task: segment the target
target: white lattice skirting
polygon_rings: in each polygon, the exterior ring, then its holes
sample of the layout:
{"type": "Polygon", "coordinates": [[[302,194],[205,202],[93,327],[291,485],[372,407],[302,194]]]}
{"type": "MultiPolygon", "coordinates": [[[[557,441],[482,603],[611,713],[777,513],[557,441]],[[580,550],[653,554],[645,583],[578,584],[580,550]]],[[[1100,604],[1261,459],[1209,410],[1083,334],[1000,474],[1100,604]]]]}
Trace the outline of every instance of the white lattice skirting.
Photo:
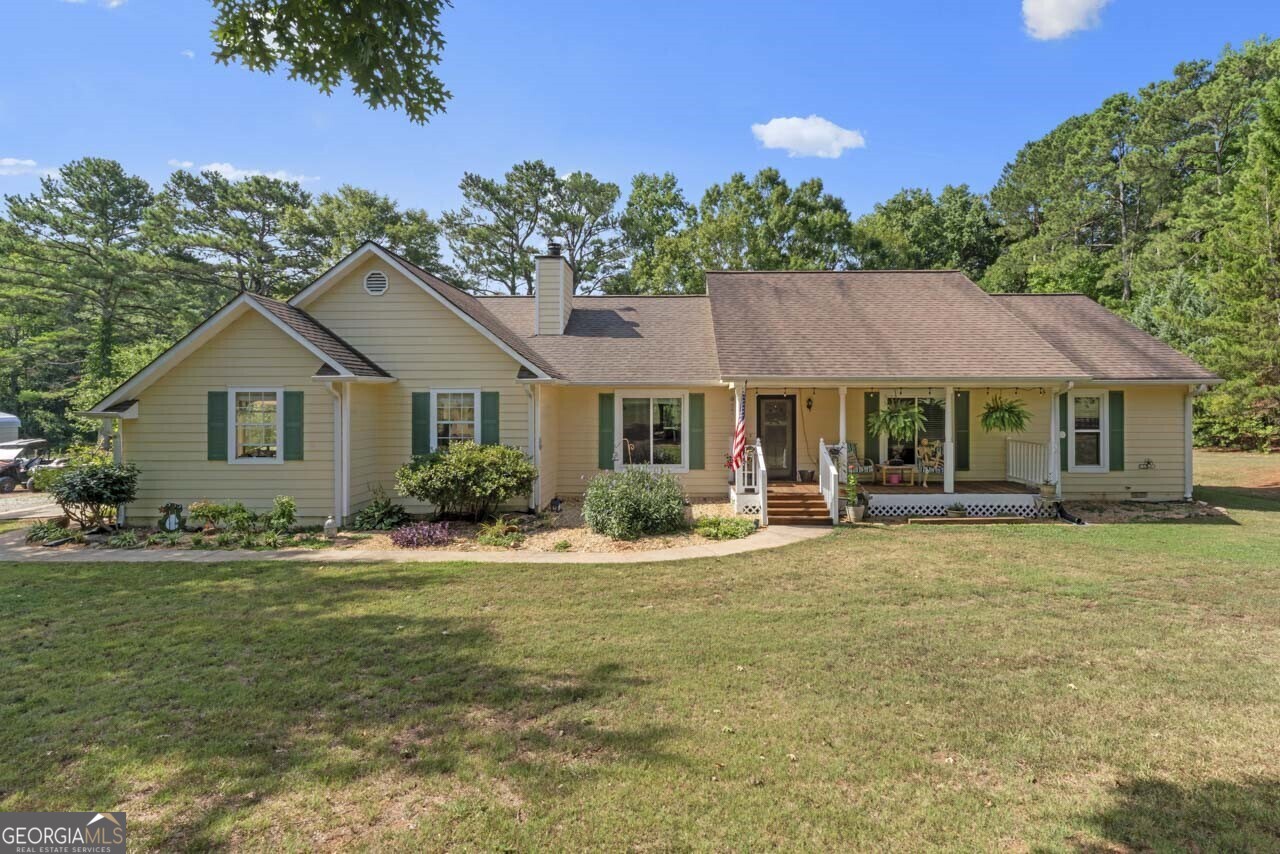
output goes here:
{"type": "Polygon", "coordinates": [[[734,505],[735,513],[740,514],[759,515],[761,506],[760,495],[757,493],[738,492],[731,488],[731,499],[734,505]]]}
{"type": "Polygon", "coordinates": [[[1037,501],[1038,496],[1030,494],[907,494],[894,495],[877,494],[870,496],[868,515],[882,517],[919,516],[944,516],[947,507],[959,502],[965,506],[968,515],[977,517],[1016,516],[1030,518],[1049,517],[1053,515],[1053,510],[1037,501]]]}

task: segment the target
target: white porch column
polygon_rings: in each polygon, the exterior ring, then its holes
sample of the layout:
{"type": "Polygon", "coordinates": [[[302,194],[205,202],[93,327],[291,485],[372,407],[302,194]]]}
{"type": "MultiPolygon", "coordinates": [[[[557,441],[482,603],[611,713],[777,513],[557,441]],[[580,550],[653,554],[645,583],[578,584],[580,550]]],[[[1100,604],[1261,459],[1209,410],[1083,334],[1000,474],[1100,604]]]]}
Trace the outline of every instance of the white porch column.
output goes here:
{"type": "Polygon", "coordinates": [[[945,388],[945,438],[943,451],[944,457],[944,492],[950,494],[955,492],[955,463],[954,388],[949,386],[945,388]]]}
{"type": "Polygon", "coordinates": [[[847,387],[841,386],[839,391],[839,479],[842,483],[846,481],[848,468],[847,444],[847,387]]]}
{"type": "Polygon", "coordinates": [[[1061,489],[1060,432],[1062,427],[1059,423],[1059,405],[1057,392],[1049,395],[1050,408],[1049,427],[1049,443],[1047,451],[1047,466],[1046,479],[1056,485],[1056,496],[1061,499],[1061,489]]]}

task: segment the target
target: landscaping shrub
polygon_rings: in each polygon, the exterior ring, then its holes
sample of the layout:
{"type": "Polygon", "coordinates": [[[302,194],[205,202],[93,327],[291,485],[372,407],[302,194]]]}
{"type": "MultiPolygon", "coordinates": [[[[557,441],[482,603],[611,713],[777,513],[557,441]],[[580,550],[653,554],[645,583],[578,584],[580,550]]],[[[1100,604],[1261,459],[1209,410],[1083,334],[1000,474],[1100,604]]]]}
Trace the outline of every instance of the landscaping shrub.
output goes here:
{"type": "Polygon", "coordinates": [[[227,531],[217,533],[214,541],[215,547],[221,549],[230,548],[234,546],[235,542],[235,537],[227,531]]]}
{"type": "Polygon", "coordinates": [[[753,533],[756,528],[754,519],[747,517],[708,516],[697,519],[694,526],[696,533],[709,539],[718,540],[726,540],[743,538],[753,533]]]}
{"type": "Polygon", "coordinates": [[[396,474],[397,486],[401,494],[432,504],[441,516],[457,516],[479,521],[490,518],[502,503],[531,492],[538,471],[521,449],[500,445],[480,445],[470,442],[451,443],[446,450],[417,458],[401,467],[396,474]]]}
{"type": "Polygon", "coordinates": [[[109,462],[94,461],[83,465],[65,469],[50,485],[50,494],[68,517],[84,528],[102,527],[114,519],[117,506],[130,503],[136,498],[139,469],[132,463],[118,464],[109,462]]]}
{"type": "Polygon", "coordinates": [[[116,549],[129,549],[136,548],[139,544],[139,539],[137,533],[132,530],[127,529],[118,532],[109,538],[107,543],[108,547],[116,549]]]}
{"type": "Polygon", "coordinates": [[[380,485],[375,485],[373,492],[373,499],[370,504],[356,513],[352,522],[352,528],[359,531],[392,530],[409,521],[409,515],[403,505],[393,503],[380,485]]]}
{"type": "Polygon", "coordinates": [[[274,498],[272,510],[263,517],[263,522],[268,530],[278,533],[288,532],[295,525],[297,507],[296,500],[290,496],[281,495],[274,498]]]}
{"type": "Polygon", "coordinates": [[[477,542],[483,545],[499,547],[513,548],[524,542],[525,536],[518,527],[500,519],[482,525],[477,536],[477,542]]]}
{"type": "Polygon", "coordinates": [[[616,539],[631,540],[645,535],[669,533],[684,529],[684,498],[679,482],[674,475],[655,472],[640,467],[620,472],[609,472],[598,475],[588,484],[583,506],[583,518],[594,531],[616,539]]]}
{"type": "Polygon", "coordinates": [[[405,525],[392,531],[389,536],[394,545],[401,548],[418,548],[429,546],[446,545],[450,539],[449,526],[447,522],[417,522],[405,525]]]}
{"type": "Polygon", "coordinates": [[[63,539],[69,535],[67,529],[55,521],[46,520],[35,522],[27,531],[25,537],[27,543],[43,543],[63,539]]]}
{"type": "Polygon", "coordinates": [[[258,530],[260,522],[258,515],[246,507],[240,502],[234,502],[226,506],[225,524],[228,530],[232,533],[242,537],[253,533],[258,530]]]}
{"type": "Polygon", "coordinates": [[[205,500],[197,500],[188,506],[188,518],[201,526],[220,526],[225,523],[229,510],[227,505],[205,500]]]}

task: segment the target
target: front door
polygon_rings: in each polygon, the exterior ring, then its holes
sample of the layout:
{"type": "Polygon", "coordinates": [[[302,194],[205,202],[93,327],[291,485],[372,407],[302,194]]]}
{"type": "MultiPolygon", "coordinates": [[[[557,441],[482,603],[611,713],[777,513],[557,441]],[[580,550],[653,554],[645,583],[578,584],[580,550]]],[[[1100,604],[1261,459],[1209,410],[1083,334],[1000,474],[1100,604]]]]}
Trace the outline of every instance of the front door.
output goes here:
{"type": "Polygon", "coordinates": [[[770,480],[796,480],[795,432],[796,414],[796,399],[794,395],[760,395],[757,399],[757,434],[761,441],[770,480]]]}

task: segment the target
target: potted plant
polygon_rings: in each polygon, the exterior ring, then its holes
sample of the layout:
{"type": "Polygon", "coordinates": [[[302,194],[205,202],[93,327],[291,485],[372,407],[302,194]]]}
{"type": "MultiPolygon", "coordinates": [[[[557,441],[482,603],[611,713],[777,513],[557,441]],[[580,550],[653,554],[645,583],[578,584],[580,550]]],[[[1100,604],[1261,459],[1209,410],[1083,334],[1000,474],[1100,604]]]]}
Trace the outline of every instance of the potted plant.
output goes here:
{"type": "Polygon", "coordinates": [[[946,507],[945,512],[948,517],[954,518],[967,517],[967,510],[964,504],[958,501],[946,507]]]}
{"type": "Polygon", "coordinates": [[[998,394],[987,401],[980,419],[980,424],[986,432],[1020,433],[1025,432],[1032,415],[1021,399],[1007,399],[998,394]]]}
{"type": "Polygon", "coordinates": [[[1039,488],[1041,497],[1047,499],[1051,499],[1056,498],[1057,492],[1057,487],[1055,483],[1046,479],[1039,484],[1039,488]]]}
{"type": "Polygon", "coordinates": [[[866,512],[868,508],[867,497],[859,491],[857,473],[849,470],[846,488],[846,517],[852,523],[861,523],[865,517],[866,512]]]}

